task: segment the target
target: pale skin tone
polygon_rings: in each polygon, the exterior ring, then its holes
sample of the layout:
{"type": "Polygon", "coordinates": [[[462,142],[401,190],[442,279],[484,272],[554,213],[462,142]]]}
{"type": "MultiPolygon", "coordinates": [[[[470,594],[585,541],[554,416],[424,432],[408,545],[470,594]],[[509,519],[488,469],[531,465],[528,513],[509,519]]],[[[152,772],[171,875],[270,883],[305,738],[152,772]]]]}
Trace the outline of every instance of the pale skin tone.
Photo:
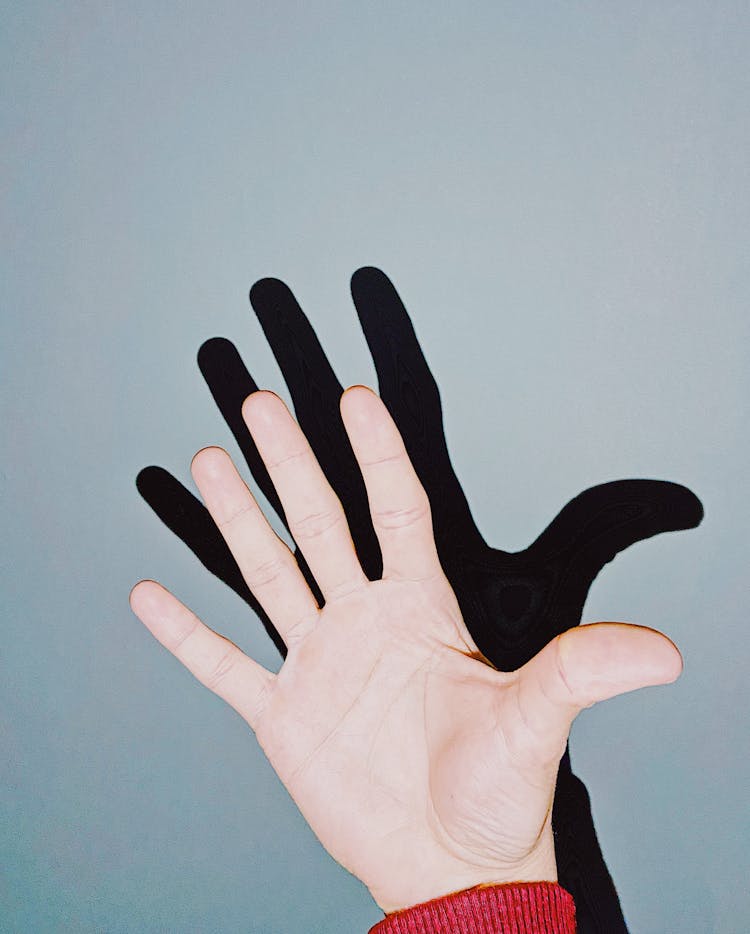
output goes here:
{"type": "Polygon", "coordinates": [[[340,412],[365,482],[371,514],[383,556],[383,579],[370,582],[359,565],[340,501],[325,478],[302,431],[282,400],[271,391],[256,391],[244,401],[242,413],[280,497],[292,532],[326,600],[319,608],[289,548],[273,530],[225,450],[211,446],[196,453],[190,469],[206,505],[230,547],[246,581],[286,643],[289,652],[277,675],[267,670],[202,622],[160,583],[141,580],[129,595],[132,609],[153,634],[201,682],[232,706],[249,724],[274,769],[325,848],[343,866],[362,881],[385,913],[480,884],[557,879],[551,816],[557,770],[573,719],[586,706],[634,689],[674,681],[682,671],[682,657],[673,642],[654,629],[616,622],[597,622],[564,632],[515,673],[499,673],[476,648],[439,562],[433,535],[429,503],[386,407],[371,389],[355,384],[340,399],[340,412]]]}

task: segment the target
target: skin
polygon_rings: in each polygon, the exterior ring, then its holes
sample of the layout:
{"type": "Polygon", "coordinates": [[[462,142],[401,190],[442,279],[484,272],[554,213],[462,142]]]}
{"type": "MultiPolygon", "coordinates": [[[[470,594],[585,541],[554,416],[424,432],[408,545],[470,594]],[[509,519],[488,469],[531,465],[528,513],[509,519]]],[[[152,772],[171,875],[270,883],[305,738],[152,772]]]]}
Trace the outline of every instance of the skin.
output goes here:
{"type": "Polygon", "coordinates": [[[273,530],[226,452],[214,446],[200,450],[190,468],[203,500],[231,550],[246,581],[286,643],[289,652],[278,674],[271,673],[198,619],[183,603],[155,581],[140,581],[130,593],[131,608],[152,633],[202,683],[232,706],[248,722],[274,769],[327,851],[366,885],[378,905],[387,913],[473,886],[536,880],[558,881],[550,816],[557,772],[573,719],[586,706],[631,690],[674,681],[682,671],[682,656],[668,637],[654,629],[617,622],[597,622],[565,631],[516,672],[501,673],[479,652],[466,627],[436,551],[429,503],[386,406],[370,388],[355,384],[340,396],[341,416],[362,473],[384,564],[382,580],[369,581],[359,564],[340,501],[328,483],[304,435],[282,400],[269,390],[256,391],[243,402],[242,414],[281,500],[289,526],[326,600],[319,608],[289,549],[273,530]]]}

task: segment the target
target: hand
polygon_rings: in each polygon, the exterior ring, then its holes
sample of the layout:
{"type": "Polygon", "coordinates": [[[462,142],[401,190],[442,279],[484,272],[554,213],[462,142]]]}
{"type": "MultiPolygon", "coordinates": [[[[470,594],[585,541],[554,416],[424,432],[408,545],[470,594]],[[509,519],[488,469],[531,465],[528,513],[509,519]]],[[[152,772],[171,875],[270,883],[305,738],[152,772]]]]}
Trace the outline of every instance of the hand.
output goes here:
{"type": "Polygon", "coordinates": [[[649,628],[601,622],[565,632],[514,673],[494,670],[472,639],[437,555],[429,501],[386,406],[367,387],[352,387],[341,396],[340,412],[366,487],[371,517],[383,558],[383,578],[370,582],[358,561],[340,500],[329,485],[305,437],[281,400],[271,392],[255,392],[245,402],[241,411],[281,501],[291,531],[326,599],[321,610],[288,547],[273,532],[225,451],[206,447],[192,460],[193,477],[246,582],[285,641],[288,654],[275,676],[197,619],[185,606],[155,582],[140,582],[131,593],[131,608],[154,634],[203,683],[229,703],[249,723],[268,758],[321,842],[343,866],[362,880],[386,913],[484,882],[556,880],[551,814],[555,779],[572,720],[583,707],[636,688],[673,681],[681,673],[681,655],[667,637],[649,628]]]}
{"type": "MultiPolygon", "coordinates": [[[[630,545],[654,535],[697,526],[703,518],[702,504],[688,488],[673,482],[644,479],[619,480],[591,487],[570,500],[528,548],[511,554],[487,544],[477,528],[448,456],[438,387],[423,354],[407,312],[390,280],[379,269],[364,267],[352,276],[352,295],[376,370],[380,394],[401,434],[414,467],[430,499],[434,532],[441,564],[455,594],[472,638],[495,667],[509,672],[526,663],[554,637],[579,624],[589,588],[605,564],[630,545]]],[[[339,401],[343,390],[307,318],[288,287],[277,279],[262,279],[250,291],[251,302],[286,381],[299,422],[344,509],[358,557],[370,581],[380,579],[383,560],[369,513],[364,485],[339,414],[339,401]]],[[[579,934],[627,934],[616,890],[599,847],[586,786],[573,772],[567,749],[559,765],[552,820],[560,883],[574,896],[579,934]]],[[[189,546],[206,568],[232,588],[252,608],[283,657],[287,646],[247,586],[233,557],[204,506],[165,469],[150,466],[138,473],[138,490],[161,519],[189,546]]],[[[232,343],[216,337],[202,345],[197,359],[204,377],[260,489],[288,529],[281,503],[241,414],[242,401],[258,388],[232,343]]],[[[295,547],[295,558],[311,590],[322,605],[323,597],[301,551],[295,547]]],[[[498,407],[494,422],[501,431],[503,408],[498,407]]],[[[529,372],[533,379],[533,348],[528,348],[529,372]]],[[[499,348],[497,366],[503,366],[503,348],[499,348]]]]}

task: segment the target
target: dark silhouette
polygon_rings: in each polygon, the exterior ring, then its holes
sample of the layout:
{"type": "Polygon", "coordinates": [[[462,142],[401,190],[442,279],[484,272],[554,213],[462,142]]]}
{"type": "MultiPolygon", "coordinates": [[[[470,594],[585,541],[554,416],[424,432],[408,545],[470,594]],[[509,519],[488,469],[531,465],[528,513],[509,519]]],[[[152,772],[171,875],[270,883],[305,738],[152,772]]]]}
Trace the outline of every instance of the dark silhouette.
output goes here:
{"type": "MultiPolygon", "coordinates": [[[[633,479],[610,482],[587,489],[571,500],[527,549],[512,554],[488,546],[478,530],[450,461],[444,436],[439,391],[420,348],[408,314],[390,280],[378,269],[366,267],[354,272],[351,293],[377,370],[379,394],[393,416],[416,471],[430,499],[436,543],[443,569],[455,592],[467,627],[481,652],[500,670],[514,671],[534,656],[555,636],[579,624],[589,588],[602,567],[630,545],[660,533],[696,527],[704,517],[701,503],[688,488],[668,481],[633,479]]],[[[286,284],[270,277],[254,284],[249,297],[289,388],[297,420],[344,508],[359,559],[370,581],[382,576],[380,548],[371,523],[364,484],[338,410],[342,389],[310,324],[286,284]]],[[[579,934],[619,934],[627,931],[618,896],[599,847],[585,784],[573,774],[568,746],[559,767],[552,818],[559,882],[575,899],[579,934]]],[[[152,508],[210,571],[231,587],[257,614],[283,657],[286,653],[283,642],[243,580],[232,555],[202,503],[163,468],[147,467],[138,474],[137,488],[152,508]]],[[[197,358],[204,377],[247,462],[255,482],[286,526],[282,507],[241,414],[242,401],[258,388],[231,341],[215,337],[201,347],[197,358]]],[[[296,558],[320,606],[325,602],[298,547],[296,558]]]]}

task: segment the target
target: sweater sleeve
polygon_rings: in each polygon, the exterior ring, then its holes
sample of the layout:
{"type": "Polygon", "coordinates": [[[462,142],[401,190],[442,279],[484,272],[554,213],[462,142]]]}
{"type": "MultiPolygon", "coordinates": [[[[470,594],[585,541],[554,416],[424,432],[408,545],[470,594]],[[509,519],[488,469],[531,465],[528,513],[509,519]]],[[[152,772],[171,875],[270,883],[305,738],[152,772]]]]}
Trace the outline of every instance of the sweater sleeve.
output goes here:
{"type": "Polygon", "coordinates": [[[479,886],[453,893],[389,914],[371,929],[369,934],[576,934],[575,907],[572,896],[557,883],[542,881],[479,886]]]}

